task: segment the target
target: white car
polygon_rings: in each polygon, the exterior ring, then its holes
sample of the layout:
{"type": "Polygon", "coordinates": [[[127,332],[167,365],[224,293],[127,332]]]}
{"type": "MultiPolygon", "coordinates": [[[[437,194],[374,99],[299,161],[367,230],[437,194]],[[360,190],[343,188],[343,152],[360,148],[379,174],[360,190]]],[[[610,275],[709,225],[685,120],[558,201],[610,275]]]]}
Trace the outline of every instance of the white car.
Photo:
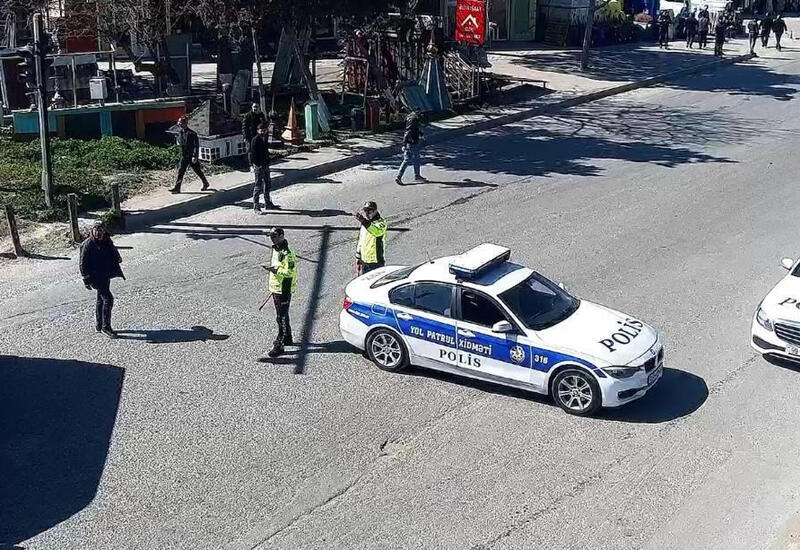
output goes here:
{"type": "Polygon", "coordinates": [[[762,355],[770,355],[800,362],[800,261],[796,262],[789,258],[784,258],[781,263],[789,272],[766,296],[756,309],[752,323],[751,346],[762,355]]]}
{"type": "Polygon", "coordinates": [[[658,331],[632,316],[574,297],[561,286],[532,270],[510,261],[510,249],[485,243],[461,255],[436,259],[413,267],[389,266],[368,273],[347,284],[339,326],[344,340],[364,351],[381,370],[399,371],[411,364],[551,395],[558,405],[570,414],[588,415],[602,407],[617,407],[642,397],[663,376],[664,352],[658,331]]]}

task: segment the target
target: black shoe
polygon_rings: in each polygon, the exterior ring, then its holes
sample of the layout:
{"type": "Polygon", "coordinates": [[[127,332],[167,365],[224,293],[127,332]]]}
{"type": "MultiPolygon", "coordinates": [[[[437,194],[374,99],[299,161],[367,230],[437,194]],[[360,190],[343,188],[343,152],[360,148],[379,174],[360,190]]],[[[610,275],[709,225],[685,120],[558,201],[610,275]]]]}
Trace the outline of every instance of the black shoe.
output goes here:
{"type": "Polygon", "coordinates": [[[291,347],[295,346],[293,339],[287,339],[283,341],[283,346],[286,347],[291,347]]]}
{"type": "Polygon", "coordinates": [[[403,185],[403,182],[401,178],[400,177],[396,177],[395,182],[398,185],[403,185]]]}
{"type": "Polygon", "coordinates": [[[210,187],[209,184],[206,184],[201,187],[201,191],[205,191],[209,190],[210,187]]]}
{"type": "Polygon", "coordinates": [[[110,327],[106,327],[101,330],[102,333],[106,335],[110,338],[114,339],[118,337],[117,333],[112,329],[110,327]]]}
{"type": "Polygon", "coordinates": [[[424,177],[420,175],[416,176],[415,177],[415,181],[420,182],[427,182],[428,180],[424,177]]]}
{"type": "Polygon", "coordinates": [[[97,333],[100,333],[102,330],[102,326],[97,324],[95,329],[97,333]]]}
{"type": "Polygon", "coordinates": [[[177,194],[181,192],[179,187],[174,187],[170,189],[169,192],[173,194],[177,194]]]}
{"type": "Polygon", "coordinates": [[[280,209],[280,207],[272,202],[273,201],[268,201],[266,202],[265,203],[265,209],[280,209]]]}
{"type": "Polygon", "coordinates": [[[268,357],[273,358],[275,358],[281,355],[284,351],[282,347],[274,346],[268,353],[268,357]]]}

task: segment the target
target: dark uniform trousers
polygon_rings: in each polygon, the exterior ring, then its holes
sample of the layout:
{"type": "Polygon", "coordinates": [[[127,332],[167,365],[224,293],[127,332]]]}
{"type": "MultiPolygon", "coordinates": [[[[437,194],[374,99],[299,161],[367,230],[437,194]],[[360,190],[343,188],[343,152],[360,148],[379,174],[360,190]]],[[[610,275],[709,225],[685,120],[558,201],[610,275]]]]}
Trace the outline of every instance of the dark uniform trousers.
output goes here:
{"type": "Polygon", "coordinates": [[[114,298],[110,290],[110,279],[91,280],[91,285],[96,291],[96,325],[98,329],[107,328],[111,328],[111,315],[114,302],[114,298]]]}
{"type": "Polygon", "coordinates": [[[371,263],[363,263],[362,261],[361,268],[361,275],[365,274],[376,269],[381,268],[385,266],[385,262],[371,263]]]}
{"type": "Polygon", "coordinates": [[[276,313],[276,319],[278,326],[278,333],[274,343],[275,348],[282,348],[287,345],[291,345],[293,342],[292,332],[290,324],[289,312],[291,299],[291,292],[285,292],[281,294],[273,293],[273,301],[276,313]]]}

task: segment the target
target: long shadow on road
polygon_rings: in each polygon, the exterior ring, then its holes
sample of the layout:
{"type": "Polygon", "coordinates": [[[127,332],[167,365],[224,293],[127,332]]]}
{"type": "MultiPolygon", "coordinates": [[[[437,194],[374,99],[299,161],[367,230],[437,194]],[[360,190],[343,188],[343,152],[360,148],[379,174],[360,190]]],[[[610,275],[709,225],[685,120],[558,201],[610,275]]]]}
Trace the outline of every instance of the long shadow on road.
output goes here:
{"type": "Polygon", "coordinates": [[[94,499],[104,468],[111,436],[115,423],[125,370],[115,366],[88,362],[0,355],[0,547],[24,541],[43,532],[80,511],[94,499]]]}

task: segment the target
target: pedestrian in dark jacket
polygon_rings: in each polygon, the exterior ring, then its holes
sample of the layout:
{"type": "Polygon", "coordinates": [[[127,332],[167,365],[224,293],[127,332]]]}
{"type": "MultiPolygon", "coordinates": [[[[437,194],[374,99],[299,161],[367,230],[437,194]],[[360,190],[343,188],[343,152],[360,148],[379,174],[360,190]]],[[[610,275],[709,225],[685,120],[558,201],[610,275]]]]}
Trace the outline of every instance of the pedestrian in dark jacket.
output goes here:
{"type": "Polygon", "coordinates": [[[709,17],[701,12],[701,15],[698,20],[698,43],[700,48],[704,50],[707,45],[708,35],[710,28],[710,21],[709,17]]]}
{"type": "Polygon", "coordinates": [[[249,149],[252,141],[257,134],[259,125],[266,122],[266,118],[263,112],[261,111],[258,103],[253,103],[250,111],[243,117],[242,124],[242,135],[249,152],[249,149]]]}
{"type": "Polygon", "coordinates": [[[659,32],[659,48],[669,48],[669,28],[672,22],[672,19],[669,13],[665,10],[661,10],[658,17],[657,24],[659,32]]]}
{"type": "Polygon", "coordinates": [[[90,236],[81,244],[80,251],[79,268],[80,274],[87,289],[96,291],[96,331],[101,332],[114,339],[117,335],[111,325],[111,315],[114,302],[113,296],[110,290],[110,283],[113,278],[125,278],[120,266],[122,259],[102,222],[92,228],[90,236]]]}
{"type": "Polygon", "coordinates": [[[406,119],[406,126],[403,141],[403,149],[404,157],[398,173],[396,177],[396,184],[403,185],[402,178],[410,163],[413,167],[416,181],[427,181],[421,175],[420,145],[423,135],[420,122],[420,115],[416,112],[411,112],[406,119]]]}
{"type": "Polygon", "coordinates": [[[265,208],[276,208],[270,197],[270,164],[268,126],[267,122],[263,122],[259,125],[257,135],[252,139],[249,154],[249,161],[255,177],[253,192],[253,204],[254,212],[261,213],[261,208],[259,202],[260,197],[263,192],[264,196],[265,208]]]}
{"type": "Polygon", "coordinates": [[[767,48],[770,34],[772,30],[773,20],[771,14],[768,12],[762,21],[760,26],[762,47],[767,48]]]}
{"type": "Polygon", "coordinates": [[[776,41],[776,50],[781,52],[781,39],[783,34],[786,30],[787,26],[781,14],[778,14],[772,25],[772,29],[775,35],[776,41]]]}
{"type": "Polygon", "coordinates": [[[170,192],[175,193],[180,193],[183,178],[188,167],[191,167],[202,182],[202,186],[201,190],[205,191],[209,188],[209,184],[202,171],[199,161],[199,139],[196,133],[188,127],[188,117],[182,116],[178,121],[178,125],[180,129],[177,138],[177,143],[181,149],[181,157],[176,182],[170,192]]]}
{"type": "Polygon", "coordinates": [[[696,18],[694,13],[691,13],[686,19],[685,23],[686,35],[686,42],[687,48],[691,49],[692,48],[697,35],[698,25],[698,21],[696,18]]]}
{"type": "Polygon", "coordinates": [[[747,26],[749,38],[750,52],[753,56],[757,56],[754,50],[759,36],[760,27],[759,26],[759,21],[755,18],[758,17],[754,14],[753,18],[749,21],[747,26]]]}

